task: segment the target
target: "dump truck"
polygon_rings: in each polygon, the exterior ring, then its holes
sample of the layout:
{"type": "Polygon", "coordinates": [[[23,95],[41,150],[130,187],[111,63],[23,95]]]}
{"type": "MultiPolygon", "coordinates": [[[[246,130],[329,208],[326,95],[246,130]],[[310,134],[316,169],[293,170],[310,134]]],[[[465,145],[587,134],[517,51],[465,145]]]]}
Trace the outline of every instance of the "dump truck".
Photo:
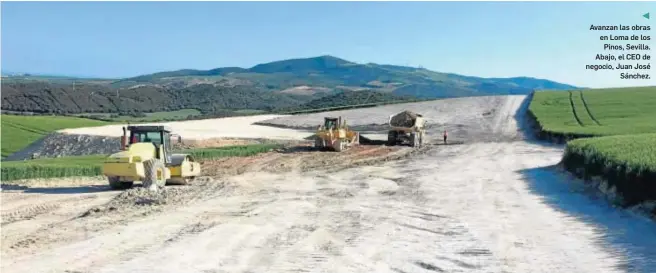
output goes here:
{"type": "Polygon", "coordinates": [[[332,117],[324,117],[324,124],[319,126],[315,135],[315,148],[324,149],[328,148],[338,152],[344,151],[353,145],[359,144],[359,133],[354,131],[350,130],[346,124],[346,120],[341,117],[336,118],[332,117]]]}
{"type": "Polygon", "coordinates": [[[395,115],[390,115],[388,123],[390,127],[388,134],[388,145],[393,146],[399,144],[408,144],[413,147],[417,147],[422,146],[425,135],[425,119],[419,114],[409,111],[404,111],[395,115]]]}
{"type": "Polygon", "coordinates": [[[168,184],[188,184],[196,177],[200,175],[201,167],[190,154],[172,154],[171,133],[170,128],[163,126],[128,126],[123,128],[123,133],[121,140],[121,151],[108,156],[102,164],[102,173],[108,178],[109,186],[113,189],[127,189],[132,187],[135,181],[141,181],[144,188],[156,188],[163,187],[168,184]],[[129,131],[129,139],[126,132],[129,131]]]}

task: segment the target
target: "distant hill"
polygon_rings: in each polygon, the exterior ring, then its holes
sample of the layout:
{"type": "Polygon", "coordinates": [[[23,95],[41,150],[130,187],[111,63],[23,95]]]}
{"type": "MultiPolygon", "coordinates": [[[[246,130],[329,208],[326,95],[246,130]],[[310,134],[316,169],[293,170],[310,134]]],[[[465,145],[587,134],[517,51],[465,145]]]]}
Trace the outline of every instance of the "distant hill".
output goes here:
{"type": "Polygon", "coordinates": [[[79,83],[74,86],[68,84],[41,82],[19,83],[8,83],[2,82],[2,109],[10,111],[62,114],[95,113],[112,113],[131,114],[143,112],[170,111],[193,108],[197,109],[206,114],[221,110],[233,110],[252,109],[270,111],[280,108],[286,108],[296,106],[311,100],[313,97],[289,94],[266,92],[242,86],[217,86],[210,84],[200,84],[178,89],[173,89],[149,85],[139,85],[129,88],[113,89],[108,85],[99,84],[79,83]]]}
{"type": "Polygon", "coordinates": [[[421,68],[369,63],[359,64],[331,56],[319,56],[278,61],[256,65],[250,68],[224,67],[207,70],[186,69],[162,72],[123,79],[81,79],[61,77],[46,77],[18,76],[2,77],[2,109],[10,111],[53,113],[79,113],[100,112],[125,113],[163,111],[195,108],[207,113],[229,109],[253,109],[271,111],[282,109],[305,107],[312,104],[323,105],[329,100],[347,104],[354,102],[357,96],[348,93],[367,91],[376,92],[395,97],[408,97],[424,99],[506,94],[527,94],[536,89],[574,89],[578,87],[543,79],[526,77],[504,78],[484,78],[437,72],[421,68]],[[324,99],[323,103],[318,103],[323,96],[343,96],[324,99]]]}
{"type": "Polygon", "coordinates": [[[525,77],[503,78],[485,78],[430,71],[426,69],[393,65],[369,64],[359,64],[331,56],[318,56],[320,57],[293,59],[260,64],[248,69],[235,67],[219,68],[208,70],[182,70],[144,75],[123,80],[124,81],[163,83],[176,77],[227,77],[241,79],[253,85],[267,86],[270,90],[282,90],[302,85],[332,88],[343,86],[369,87],[391,92],[399,88],[415,85],[422,87],[410,89],[426,89],[426,94],[418,94],[427,97],[446,97],[439,90],[449,93],[448,97],[460,92],[481,95],[515,93],[528,93],[535,89],[575,89],[575,86],[569,85],[548,80],[525,77]],[[377,86],[368,86],[372,81],[384,84],[377,86]]]}

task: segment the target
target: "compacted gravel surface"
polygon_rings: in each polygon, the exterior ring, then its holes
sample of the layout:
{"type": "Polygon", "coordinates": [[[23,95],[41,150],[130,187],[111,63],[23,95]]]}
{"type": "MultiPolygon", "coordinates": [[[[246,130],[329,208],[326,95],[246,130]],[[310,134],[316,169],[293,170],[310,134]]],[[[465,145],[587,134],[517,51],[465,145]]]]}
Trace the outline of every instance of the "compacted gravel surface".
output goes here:
{"type": "MultiPolygon", "coordinates": [[[[562,154],[562,147],[546,145],[525,139],[519,129],[526,104],[524,96],[499,96],[427,102],[404,106],[399,105],[341,112],[355,125],[384,124],[387,115],[409,108],[426,116],[433,125],[429,132],[435,138],[423,148],[361,145],[342,153],[316,151],[300,146],[250,157],[230,158],[203,163],[204,175],[189,186],[171,186],[155,193],[139,187],[124,191],[109,191],[103,178],[22,181],[2,185],[2,272],[397,272],[656,272],[656,227],[652,221],[610,206],[586,193],[579,182],[556,168],[562,154]],[[452,128],[459,145],[442,145],[436,140],[443,127],[452,128]]],[[[330,112],[302,117],[271,117],[256,120],[262,122],[313,126],[330,112]]]]}

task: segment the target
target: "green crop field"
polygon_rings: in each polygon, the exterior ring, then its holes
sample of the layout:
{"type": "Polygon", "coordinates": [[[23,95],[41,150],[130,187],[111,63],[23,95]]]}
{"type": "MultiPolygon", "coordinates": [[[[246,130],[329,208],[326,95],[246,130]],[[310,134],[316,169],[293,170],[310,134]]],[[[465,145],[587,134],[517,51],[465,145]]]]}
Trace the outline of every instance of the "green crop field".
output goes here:
{"type": "Polygon", "coordinates": [[[282,145],[274,144],[252,144],[250,145],[245,145],[233,146],[214,148],[192,149],[181,151],[184,153],[188,153],[200,160],[208,160],[220,158],[225,157],[231,157],[240,156],[238,157],[250,156],[269,151],[273,149],[280,148],[282,145]]]}
{"type": "Polygon", "coordinates": [[[623,135],[578,139],[570,141],[567,145],[563,161],[571,172],[581,167],[585,168],[586,176],[602,176],[608,180],[610,184],[617,187],[629,204],[647,200],[656,200],[656,191],[654,185],[656,181],[656,133],[649,134],[623,135]]]}
{"type": "Polygon", "coordinates": [[[635,204],[648,200],[656,200],[656,188],[653,183],[656,179],[656,87],[635,87],[630,88],[560,91],[541,91],[535,93],[529,109],[538,122],[543,132],[554,135],[577,136],[589,137],[568,141],[563,158],[565,169],[588,178],[595,176],[601,176],[622,195],[623,203],[627,205],[635,204]]]}
{"type": "Polygon", "coordinates": [[[110,124],[106,122],[74,117],[52,116],[30,116],[8,115],[3,114],[0,118],[1,150],[2,157],[5,157],[28,146],[30,144],[48,134],[61,129],[85,127],[105,125],[110,124]]]}
{"type": "Polygon", "coordinates": [[[83,176],[93,176],[98,175],[102,172],[100,165],[105,157],[101,155],[94,155],[92,156],[80,156],[49,159],[39,159],[24,161],[13,161],[3,162],[1,166],[1,181],[7,181],[21,179],[44,178],[83,176]]]}
{"type": "MultiPolygon", "coordinates": [[[[92,155],[90,156],[77,156],[57,158],[48,158],[23,161],[13,161],[3,162],[1,168],[1,181],[7,181],[23,179],[64,177],[83,176],[94,176],[101,175],[101,167],[102,163],[106,157],[105,155],[92,155]]],[[[282,146],[275,144],[251,144],[253,145],[231,146],[215,148],[195,149],[177,151],[174,153],[189,153],[196,159],[200,161],[216,159],[226,157],[235,157],[250,156],[280,148],[282,146]]]]}
{"type": "Polygon", "coordinates": [[[598,162],[604,165],[610,162],[616,165],[625,165],[631,169],[638,171],[651,171],[656,173],[656,132],[649,134],[622,135],[602,137],[579,139],[570,141],[567,146],[566,153],[575,153],[586,157],[589,162],[598,162]]]}
{"type": "Polygon", "coordinates": [[[654,122],[656,115],[656,87],[635,87],[631,88],[593,89],[580,91],[576,90],[567,92],[561,91],[540,91],[535,93],[529,109],[535,117],[544,131],[552,133],[604,136],[609,135],[646,133],[656,132],[656,122],[654,122]]]}

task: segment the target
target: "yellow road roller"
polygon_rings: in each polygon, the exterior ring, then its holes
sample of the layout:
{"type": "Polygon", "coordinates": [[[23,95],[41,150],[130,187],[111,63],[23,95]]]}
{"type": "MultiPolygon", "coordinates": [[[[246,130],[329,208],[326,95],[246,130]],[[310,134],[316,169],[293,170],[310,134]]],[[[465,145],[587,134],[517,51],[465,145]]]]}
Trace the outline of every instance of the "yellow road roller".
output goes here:
{"type": "Polygon", "coordinates": [[[201,167],[190,154],[172,154],[171,129],[165,126],[128,126],[123,128],[123,135],[121,139],[121,151],[108,156],[102,166],[102,172],[108,179],[109,184],[112,189],[127,189],[132,187],[135,181],[140,181],[146,189],[161,188],[168,184],[184,185],[189,183],[201,173],[201,167]]]}

